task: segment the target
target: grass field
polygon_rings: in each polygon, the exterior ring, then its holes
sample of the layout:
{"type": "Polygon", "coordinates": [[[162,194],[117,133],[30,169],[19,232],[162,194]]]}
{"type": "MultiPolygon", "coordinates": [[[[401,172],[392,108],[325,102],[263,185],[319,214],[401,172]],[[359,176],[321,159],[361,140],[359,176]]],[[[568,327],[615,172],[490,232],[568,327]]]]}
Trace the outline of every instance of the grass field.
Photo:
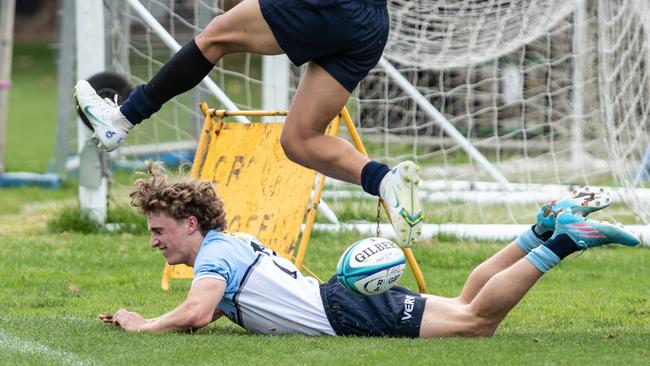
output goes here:
{"type": "MultiPolygon", "coordinates": [[[[424,340],[287,336],[277,337],[250,335],[224,319],[193,334],[129,334],[98,322],[95,315],[124,307],[151,317],[170,310],[184,298],[189,285],[187,280],[173,280],[171,292],[159,290],[164,259],[157,252],[148,248],[146,235],[120,234],[83,234],[75,232],[53,233],[47,230],[47,221],[60,213],[59,208],[76,202],[75,182],[67,182],[58,190],[32,188],[0,189],[0,364],[57,365],[95,364],[100,365],[181,364],[272,365],[332,364],[343,365],[429,364],[444,365],[519,365],[523,364],[564,365],[650,365],[650,249],[613,247],[588,251],[579,257],[573,256],[546,275],[508,317],[492,339],[442,339],[424,340]]],[[[53,152],[55,100],[54,61],[47,47],[18,45],[15,63],[7,144],[10,170],[45,171],[53,152]],[[42,132],[33,134],[35,126],[42,132]]],[[[430,292],[447,296],[456,296],[472,268],[497,251],[503,245],[447,240],[423,242],[415,250],[430,292]]],[[[314,233],[305,264],[324,280],[333,273],[339,255],[347,245],[360,238],[356,233],[325,234],[314,233]]],[[[400,284],[416,289],[414,280],[407,274],[400,284]]]]}
{"type": "Polygon", "coordinates": [[[55,64],[55,52],[48,44],[17,44],[14,50],[12,77],[13,86],[10,90],[9,105],[9,119],[7,129],[5,165],[8,171],[30,171],[42,173],[46,171],[54,153],[56,122],[56,88],[57,82],[55,64]]]}
{"type": "MultiPolygon", "coordinates": [[[[198,364],[385,364],[406,360],[411,364],[646,364],[650,361],[650,304],[649,300],[650,252],[646,249],[609,248],[589,251],[578,258],[570,258],[543,279],[505,321],[493,339],[407,340],[403,339],[279,337],[250,335],[223,319],[193,334],[129,334],[95,320],[97,314],[125,307],[151,317],[169,310],[182,301],[189,284],[187,280],[173,280],[171,291],[165,292],[159,289],[163,260],[157,252],[148,248],[146,236],[121,234],[89,235],[74,233],[52,234],[47,232],[42,221],[24,225],[33,215],[14,220],[4,217],[0,236],[0,310],[0,364],[177,364],[190,362],[198,364]]],[[[499,249],[500,245],[450,241],[422,243],[416,250],[430,292],[451,296],[458,292],[471,268],[499,249]]],[[[324,279],[332,274],[339,255],[347,244],[357,239],[358,234],[320,234],[314,236],[307,260],[308,266],[324,279]]],[[[415,288],[413,279],[408,276],[401,283],[415,288]]]]}

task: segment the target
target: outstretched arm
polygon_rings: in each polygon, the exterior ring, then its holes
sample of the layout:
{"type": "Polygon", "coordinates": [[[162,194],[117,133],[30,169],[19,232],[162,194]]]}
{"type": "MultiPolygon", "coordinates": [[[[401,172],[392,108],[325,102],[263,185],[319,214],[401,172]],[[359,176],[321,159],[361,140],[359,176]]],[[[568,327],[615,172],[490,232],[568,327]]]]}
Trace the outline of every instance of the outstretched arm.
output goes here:
{"type": "Polygon", "coordinates": [[[123,309],[118,310],[113,316],[107,315],[100,315],[100,320],[108,324],[112,324],[120,327],[127,331],[134,332],[161,332],[170,331],[183,332],[201,328],[209,324],[214,320],[215,309],[218,303],[223,297],[226,287],[226,283],[221,280],[213,278],[203,278],[194,283],[188,294],[186,300],[175,309],[159,317],[148,320],[142,317],[140,314],[123,309]]]}

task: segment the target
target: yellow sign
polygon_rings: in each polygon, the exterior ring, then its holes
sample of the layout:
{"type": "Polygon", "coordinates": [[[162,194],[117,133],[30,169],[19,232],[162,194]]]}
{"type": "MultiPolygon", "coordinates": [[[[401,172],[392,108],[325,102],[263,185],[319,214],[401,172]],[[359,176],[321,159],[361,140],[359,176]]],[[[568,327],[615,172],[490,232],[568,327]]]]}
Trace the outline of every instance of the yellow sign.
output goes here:
{"type": "MultiPolygon", "coordinates": [[[[244,232],[256,236],[260,241],[280,255],[291,259],[307,208],[310,193],[313,188],[316,174],[313,170],[307,169],[288,160],[281,147],[279,141],[283,123],[212,123],[211,117],[206,115],[206,121],[204,134],[200,142],[191,175],[200,179],[214,182],[218,193],[224,202],[228,224],[227,231],[232,232],[244,232]]],[[[163,273],[162,284],[163,289],[169,289],[169,278],[193,278],[193,269],[184,265],[166,265],[163,273]]]]}
{"type": "Polygon", "coordinates": [[[254,235],[264,244],[286,258],[291,258],[300,231],[315,178],[315,172],[291,162],[285,155],[279,143],[282,123],[260,123],[244,124],[232,122],[223,124],[217,139],[213,139],[208,149],[206,158],[198,174],[199,179],[215,182],[217,192],[224,201],[228,223],[228,231],[233,232],[241,231],[254,235]]]}
{"type": "MultiPolygon", "coordinates": [[[[224,116],[275,116],[286,115],[286,111],[229,111],[208,109],[207,104],[202,103],[201,108],[206,118],[192,170],[192,176],[215,182],[219,193],[225,203],[230,232],[245,232],[255,235],[265,244],[286,258],[291,258],[306,213],[305,227],[295,260],[296,268],[302,269],[325,177],[321,175],[313,199],[309,197],[315,181],[316,173],[291,162],[286,158],[279,142],[282,124],[276,123],[255,124],[222,123],[224,116]],[[307,212],[307,204],[312,201],[312,208],[307,212]],[[215,116],[219,117],[218,121],[213,120],[215,116]]],[[[354,145],[364,156],[368,155],[346,107],[343,107],[340,114],[332,120],[328,134],[336,137],[341,119],[345,124],[354,145]]],[[[165,265],[161,287],[168,290],[170,278],[191,278],[193,274],[192,268],[182,265],[165,265]]],[[[402,248],[421,292],[426,293],[424,278],[410,248],[402,248]]]]}

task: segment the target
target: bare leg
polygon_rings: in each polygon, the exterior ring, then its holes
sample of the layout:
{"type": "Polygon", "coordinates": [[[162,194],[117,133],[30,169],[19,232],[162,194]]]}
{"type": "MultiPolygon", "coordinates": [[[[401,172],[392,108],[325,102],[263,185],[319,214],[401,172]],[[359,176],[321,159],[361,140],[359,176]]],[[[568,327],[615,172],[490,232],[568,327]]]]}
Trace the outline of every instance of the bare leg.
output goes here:
{"type": "Polygon", "coordinates": [[[461,304],[468,304],[472,301],[487,282],[496,274],[511,266],[520,259],[524,257],[525,254],[513,241],[497,253],[482,263],[474,269],[468,278],[458,299],[461,304]]]}
{"type": "MultiPolygon", "coordinates": [[[[325,128],[345,104],[349,96],[349,92],[323,68],[313,62],[308,65],[307,70],[302,78],[286,119],[281,141],[285,154],[293,161],[331,177],[360,185],[360,178],[363,167],[369,160],[360,153],[350,144],[340,138],[323,135],[325,128]]],[[[251,52],[261,54],[280,54],[282,51],[262,15],[258,0],[245,0],[222,16],[216,17],[196,39],[197,45],[206,58],[214,63],[227,54],[235,52],[251,52]]]]}
{"type": "Polygon", "coordinates": [[[262,15],[258,0],[245,0],[226,13],[213,19],[208,25],[195,39],[197,45],[206,58],[213,63],[217,62],[226,54],[238,52],[248,52],[267,55],[274,55],[283,53],[272,32],[262,15]]]}
{"type": "Polygon", "coordinates": [[[543,274],[538,270],[526,259],[520,259],[516,263],[504,270],[492,276],[469,304],[454,304],[432,298],[427,300],[420,331],[420,337],[450,337],[454,336],[471,337],[492,336],[498,326],[512,308],[516,305],[543,274]]]}
{"type": "Polygon", "coordinates": [[[485,285],[469,305],[469,310],[477,316],[483,319],[489,319],[494,326],[493,332],[498,324],[502,321],[510,310],[516,305],[543,274],[530,261],[522,258],[515,264],[493,276],[485,285]]]}
{"type": "Polygon", "coordinates": [[[494,275],[507,268],[520,259],[524,257],[525,254],[513,241],[494,255],[483,262],[472,271],[465,283],[460,295],[457,297],[451,298],[428,294],[422,294],[423,297],[441,302],[445,302],[451,304],[469,304],[476,296],[483,287],[494,275]]]}
{"type": "Polygon", "coordinates": [[[324,69],[314,62],[310,62],[305,73],[302,78],[291,106],[282,132],[281,143],[286,155],[293,161],[304,166],[318,171],[330,177],[353,183],[360,184],[361,172],[364,166],[369,160],[345,140],[335,137],[324,135],[324,130],[329,123],[340,111],[345,104],[349,96],[349,92],[324,69]]]}

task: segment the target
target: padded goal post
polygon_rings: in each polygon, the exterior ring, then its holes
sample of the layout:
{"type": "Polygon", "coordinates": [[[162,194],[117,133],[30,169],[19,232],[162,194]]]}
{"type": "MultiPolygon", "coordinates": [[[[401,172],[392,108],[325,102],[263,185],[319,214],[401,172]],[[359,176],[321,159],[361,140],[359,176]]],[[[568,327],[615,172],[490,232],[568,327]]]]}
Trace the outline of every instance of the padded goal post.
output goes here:
{"type": "MultiPolygon", "coordinates": [[[[201,108],[205,118],[191,173],[191,177],[214,182],[225,207],[229,232],[245,232],[256,236],[260,241],[283,257],[291,259],[304,221],[305,226],[295,261],[297,268],[302,269],[324,182],[324,176],[290,161],[284,153],[279,143],[283,123],[255,123],[223,122],[226,116],[282,116],[287,114],[283,111],[249,111],[239,112],[209,109],[206,103],[202,103],[201,108]]],[[[367,155],[346,107],[333,121],[326,132],[331,135],[337,134],[342,119],[350,133],[356,148],[367,155]]],[[[183,265],[172,265],[166,264],[162,276],[162,289],[169,289],[171,278],[193,278],[193,268],[183,265]]],[[[405,255],[412,268],[421,293],[425,291],[424,280],[410,248],[404,248],[405,255]]]]}

